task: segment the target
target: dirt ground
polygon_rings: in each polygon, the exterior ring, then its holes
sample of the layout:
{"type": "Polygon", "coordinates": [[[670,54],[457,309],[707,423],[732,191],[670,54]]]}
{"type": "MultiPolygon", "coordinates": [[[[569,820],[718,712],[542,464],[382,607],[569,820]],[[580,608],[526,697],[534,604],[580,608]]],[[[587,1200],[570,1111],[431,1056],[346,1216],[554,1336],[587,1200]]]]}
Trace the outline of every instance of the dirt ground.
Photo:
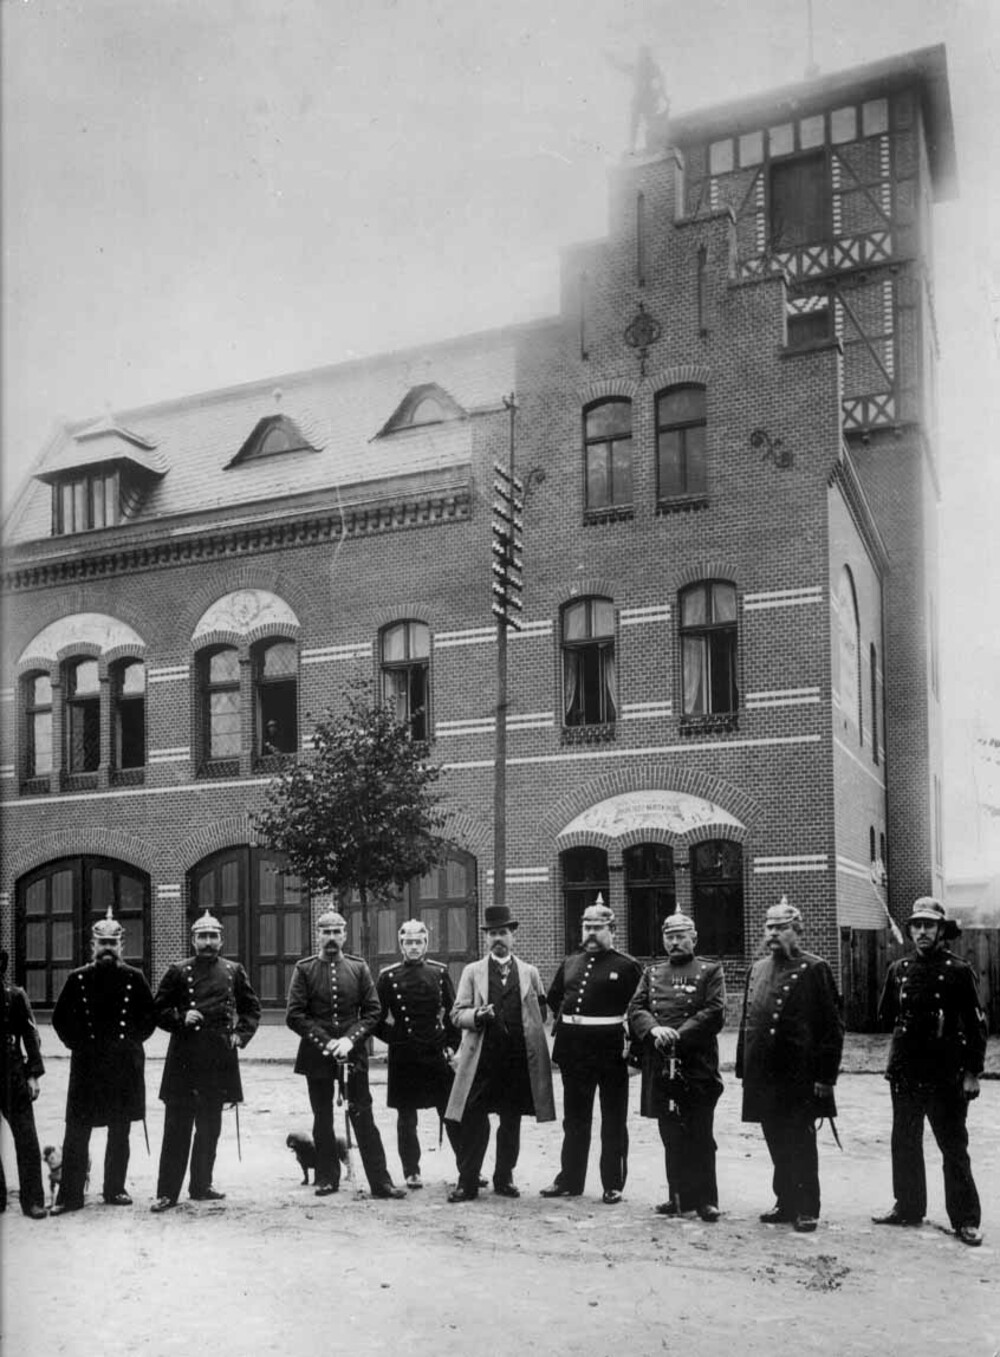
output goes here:
{"type": "MultiPolygon", "coordinates": [[[[558,1126],[525,1123],[517,1202],[484,1194],[477,1202],[449,1206],[444,1198],[455,1171],[447,1142],[439,1150],[434,1112],[422,1113],[425,1188],[396,1203],[368,1199],[361,1170],[335,1197],[316,1199],[283,1143],[288,1130],[310,1127],[304,1082],[287,1065],[245,1062],[240,1163],[232,1112],[226,1114],[215,1179],[227,1200],[215,1205],[186,1202],[162,1216],[149,1215],[162,1127],[162,1104],[149,1098],[150,1158],[138,1124],[132,1131],[131,1209],[105,1207],[99,1197],[103,1131],[91,1141],[95,1170],[85,1211],[35,1223],[22,1216],[13,1193],[0,1227],[4,1348],[9,1357],[168,1357],[206,1350],[208,1343],[256,1357],[274,1353],[433,1354],[437,1357],[508,1352],[609,1357],[680,1353],[693,1357],[830,1353],[843,1357],[995,1356],[1000,1350],[1000,1080],[987,1081],[970,1117],[973,1161],[984,1206],[986,1242],[979,1250],[961,1246],[946,1229],[939,1156],[929,1145],[930,1218],[920,1230],[875,1228],[868,1215],[891,1204],[888,1143],[890,1108],[886,1083],[876,1075],[843,1075],[838,1090],[843,1153],[822,1133],[823,1220],[814,1236],[758,1223],[757,1214],[771,1204],[769,1159],[758,1129],[739,1122],[739,1087],[730,1072],[717,1116],[721,1222],[661,1219],[651,1208],[666,1195],[656,1124],[637,1117],[638,1081],[632,1082],[632,1144],[626,1200],[614,1208],[601,1204],[595,1150],[585,1197],[547,1202],[537,1195],[556,1173],[561,1136],[558,1126]]],[[[68,1060],[51,1060],[36,1109],[41,1143],[60,1143],[68,1060]]],[[[386,1113],[381,1070],[374,1090],[377,1118],[396,1175],[394,1114],[386,1113]]],[[[17,1179],[6,1124],[2,1152],[11,1188],[17,1179]]],[[[161,1062],[149,1060],[146,1081],[155,1096],[161,1062]]]]}

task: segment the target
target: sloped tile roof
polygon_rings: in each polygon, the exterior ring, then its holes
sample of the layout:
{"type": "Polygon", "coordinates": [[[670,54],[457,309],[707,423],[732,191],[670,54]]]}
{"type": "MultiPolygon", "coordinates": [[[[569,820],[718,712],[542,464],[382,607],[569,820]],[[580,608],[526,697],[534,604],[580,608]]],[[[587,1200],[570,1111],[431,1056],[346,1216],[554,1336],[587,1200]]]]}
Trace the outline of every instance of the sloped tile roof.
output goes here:
{"type": "Polygon", "coordinates": [[[152,450],[145,455],[166,472],[145,497],[136,521],[225,508],[468,463],[471,447],[472,419],[421,427],[379,438],[375,437],[411,388],[433,380],[471,415],[502,408],[502,397],[514,388],[518,335],[538,322],[295,374],[117,413],[103,426],[91,418],[60,430],[10,512],[5,535],[8,547],[51,536],[51,491],[37,477],[78,466],[88,433],[105,432],[94,445],[107,444],[107,437],[134,429],[152,450]],[[251,460],[226,469],[260,419],[280,412],[291,418],[315,449],[251,460]]]}

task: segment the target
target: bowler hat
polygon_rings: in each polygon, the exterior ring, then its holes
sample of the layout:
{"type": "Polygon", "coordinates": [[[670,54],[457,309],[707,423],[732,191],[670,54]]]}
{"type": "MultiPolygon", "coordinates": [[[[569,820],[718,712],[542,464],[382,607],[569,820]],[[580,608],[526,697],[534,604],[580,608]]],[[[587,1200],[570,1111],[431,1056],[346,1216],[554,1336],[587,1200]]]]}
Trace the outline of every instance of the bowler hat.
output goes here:
{"type": "Polygon", "coordinates": [[[906,923],[907,928],[912,922],[919,920],[934,922],[942,925],[942,937],[947,940],[955,939],[960,934],[960,928],[956,920],[947,920],[943,904],[933,897],[925,896],[917,899],[914,903],[906,923]]]}
{"type": "Polygon", "coordinates": [[[518,921],[513,918],[509,906],[505,905],[490,905],[485,907],[483,930],[508,928],[512,931],[518,929],[518,921]]]}

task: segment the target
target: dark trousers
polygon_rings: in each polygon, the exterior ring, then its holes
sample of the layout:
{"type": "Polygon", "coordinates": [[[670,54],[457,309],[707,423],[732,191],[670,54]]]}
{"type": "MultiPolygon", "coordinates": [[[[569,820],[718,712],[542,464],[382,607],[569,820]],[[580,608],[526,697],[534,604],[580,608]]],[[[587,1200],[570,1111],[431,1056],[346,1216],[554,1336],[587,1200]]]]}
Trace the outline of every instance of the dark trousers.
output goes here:
{"type": "Polygon", "coordinates": [[[223,1103],[199,1097],[198,1101],[170,1102],[165,1105],[164,1131],[159,1164],[157,1195],[176,1201],[180,1194],[190,1153],[189,1195],[194,1198],[202,1196],[211,1188],[217,1145],[221,1130],[223,1103]]]}
{"type": "Polygon", "coordinates": [[[958,1087],[907,1089],[892,1087],[893,1120],[891,1143],[893,1187],[897,1209],[902,1216],[920,1219],[926,1214],[927,1192],[923,1145],[924,1117],[928,1121],[942,1155],[946,1209],[952,1228],[957,1229],[964,1225],[980,1226],[981,1208],[968,1154],[967,1101],[958,1087]]]}
{"type": "MultiPolygon", "coordinates": [[[[419,1172],[421,1153],[418,1131],[418,1109],[414,1107],[399,1107],[397,1111],[397,1148],[404,1176],[408,1177],[419,1172]]],[[[458,1124],[451,1122],[444,1122],[445,1128],[457,1162],[460,1142],[458,1124]]],[[[439,1120],[443,1118],[448,1099],[447,1094],[436,1107],[439,1120]]]]}
{"type": "MultiPolygon", "coordinates": [[[[490,1138],[489,1099],[487,1086],[473,1084],[459,1127],[459,1148],[456,1155],[458,1167],[458,1184],[468,1196],[477,1196],[479,1188],[479,1181],[490,1138]]],[[[519,1155],[520,1145],[521,1111],[503,1107],[499,1113],[493,1181],[494,1189],[511,1185],[519,1155]]]]}
{"type": "MultiPolygon", "coordinates": [[[[59,1203],[74,1206],[83,1206],[85,1187],[89,1172],[89,1148],[92,1125],[76,1120],[67,1120],[62,1152],[62,1175],[58,1198],[59,1203]]],[[[126,1117],[108,1123],[102,1192],[105,1200],[125,1192],[125,1184],[130,1155],[130,1122],[126,1117]]]]}
{"type": "Polygon", "coordinates": [[[761,1126],[773,1163],[773,1188],[777,1205],[789,1216],[803,1215],[818,1218],[820,1211],[820,1193],[814,1108],[792,1106],[761,1118],[761,1126]]]}
{"type": "MultiPolygon", "coordinates": [[[[22,1211],[27,1212],[30,1207],[45,1205],[40,1149],[34,1119],[33,1104],[28,1090],[24,1082],[0,1080],[0,1112],[7,1120],[14,1143],[18,1173],[20,1203],[22,1211]]],[[[0,1212],[6,1208],[7,1187],[2,1165],[0,1163],[0,1212]]]]}
{"type": "Polygon", "coordinates": [[[555,1182],[571,1193],[582,1193],[585,1184],[591,1140],[594,1096],[599,1093],[601,1120],[600,1178],[605,1191],[623,1189],[627,1178],[628,1140],[627,1120],[629,1085],[628,1066],[621,1060],[603,1066],[563,1067],[563,1140],[560,1171],[555,1182]]]}
{"type": "MultiPolygon", "coordinates": [[[[347,1106],[351,1125],[371,1192],[379,1195],[392,1185],[382,1141],[374,1119],[367,1070],[350,1070],[346,1079],[347,1106]]],[[[338,1187],[340,1180],[340,1162],[337,1150],[334,1123],[334,1102],[337,1085],[333,1070],[328,1078],[307,1078],[310,1103],[313,1113],[313,1135],[316,1151],[316,1183],[338,1187]]]]}
{"type": "Polygon", "coordinates": [[[657,1121],[663,1146],[669,1197],[683,1211],[695,1210],[706,1205],[718,1206],[718,1192],[716,1172],[716,1144],[713,1133],[715,1102],[714,1096],[710,1101],[686,1100],[679,1105],[678,1113],[660,1116],[657,1121]]]}

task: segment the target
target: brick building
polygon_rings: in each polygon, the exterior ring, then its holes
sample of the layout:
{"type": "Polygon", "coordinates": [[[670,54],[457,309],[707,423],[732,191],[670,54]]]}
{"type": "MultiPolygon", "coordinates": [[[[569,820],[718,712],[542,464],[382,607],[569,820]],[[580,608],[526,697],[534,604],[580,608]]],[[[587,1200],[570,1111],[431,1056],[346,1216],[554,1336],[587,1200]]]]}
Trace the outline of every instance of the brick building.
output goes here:
{"type": "Polygon", "coordinates": [[[478,953],[480,909],[491,897],[496,636],[491,613],[491,507],[495,462],[506,463],[510,420],[502,397],[516,391],[516,470],[525,484],[523,630],[509,634],[507,898],[522,922],[522,949],[550,975],[599,890],[619,913],[621,945],[643,957],[657,949],[660,919],[677,904],[697,918],[701,950],[722,955],[735,973],[756,948],[765,908],[785,893],[806,912],[810,945],[835,961],[842,928],[878,929],[941,881],[940,720],[937,691],[931,205],[954,192],[954,151],[943,49],[936,47],[673,120],[661,143],[626,157],[610,176],[610,234],[564,252],[560,314],[543,321],[110,415],[59,430],[10,512],[4,560],[2,931],[18,978],[43,1010],[84,955],[90,920],[111,901],[127,924],[130,955],[155,977],[186,944],[189,920],[208,905],[225,920],[227,950],[246,963],[267,1005],[282,1005],[289,965],[310,947],[313,901],[249,827],[270,776],[309,741],[310,715],[337,703],[353,674],[371,675],[447,769],[449,861],[377,911],[377,950],[394,957],[397,921],[418,913],[430,923],[433,950],[457,967],[478,953]]]}

